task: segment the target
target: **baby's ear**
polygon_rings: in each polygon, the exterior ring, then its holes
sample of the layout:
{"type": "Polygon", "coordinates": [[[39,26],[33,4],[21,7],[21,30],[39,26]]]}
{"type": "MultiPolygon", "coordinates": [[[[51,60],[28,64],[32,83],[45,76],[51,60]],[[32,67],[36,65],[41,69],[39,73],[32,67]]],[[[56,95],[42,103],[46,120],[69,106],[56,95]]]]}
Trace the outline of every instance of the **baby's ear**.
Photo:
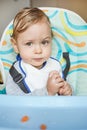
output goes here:
{"type": "Polygon", "coordinates": [[[15,52],[18,53],[19,53],[17,43],[15,39],[13,38],[10,39],[10,40],[13,46],[15,52]]]}

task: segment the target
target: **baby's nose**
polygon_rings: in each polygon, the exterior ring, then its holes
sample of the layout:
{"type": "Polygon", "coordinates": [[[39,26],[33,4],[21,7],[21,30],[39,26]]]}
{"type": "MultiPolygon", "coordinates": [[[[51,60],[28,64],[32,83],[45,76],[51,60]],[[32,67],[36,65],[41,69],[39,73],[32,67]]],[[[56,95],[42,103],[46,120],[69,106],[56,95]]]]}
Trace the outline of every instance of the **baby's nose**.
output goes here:
{"type": "Polygon", "coordinates": [[[39,44],[35,46],[35,53],[41,53],[42,51],[41,44],[40,46],[39,44]]]}

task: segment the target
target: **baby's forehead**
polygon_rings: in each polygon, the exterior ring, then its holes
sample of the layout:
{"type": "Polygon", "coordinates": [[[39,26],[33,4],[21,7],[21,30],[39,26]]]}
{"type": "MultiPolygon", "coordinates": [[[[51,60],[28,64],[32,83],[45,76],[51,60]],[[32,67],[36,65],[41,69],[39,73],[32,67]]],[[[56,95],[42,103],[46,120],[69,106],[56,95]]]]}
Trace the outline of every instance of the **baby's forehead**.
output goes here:
{"type": "Polygon", "coordinates": [[[40,28],[42,32],[43,30],[47,29],[47,31],[51,31],[51,24],[46,20],[39,20],[41,21],[32,22],[32,21],[28,23],[25,24],[23,28],[23,31],[21,27],[21,31],[19,32],[23,32],[27,30],[33,30],[36,31],[37,29],[37,32],[40,28]],[[36,30],[35,30],[35,29],[36,29],[36,30]]]}
{"type": "MultiPolygon", "coordinates": [[[[19,34],[22,33],[26,31],[27,29],[32,27],[37,24],[41,27],[42,27],[42,24],[46,24],[44,25],[48,26],[48,31],[49,29],[51,33],[51,24],[47,16],[46,18],[46,15],[43,15],[41,18],[37,16],[35,17],[34,18],[33,15],[31,19],[28,15],[26,16],[22,19],[20,21],[19,17],[17,21],[15,20],[13,24],[13,36],[15,36],[15,38],[19,36],[17,35],[21,35],[19,34]]],[[[43,31],[43,28],[42,29],[43,31]]]]}

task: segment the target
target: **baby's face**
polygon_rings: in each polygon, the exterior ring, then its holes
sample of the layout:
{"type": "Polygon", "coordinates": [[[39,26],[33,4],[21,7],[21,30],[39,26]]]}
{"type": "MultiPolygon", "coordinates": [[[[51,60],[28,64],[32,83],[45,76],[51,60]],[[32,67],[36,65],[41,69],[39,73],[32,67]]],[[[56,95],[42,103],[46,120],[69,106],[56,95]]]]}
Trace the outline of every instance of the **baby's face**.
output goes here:
{"type": "Polygon", "coordinates": [[[30,26],[27,30],[22,33],[21,32],[18,36],[16,47],[16,49],[20,55],[23,60],[23,61],[36,67],[37,68],[41,68],[44,62],[48,60],[48,59],[51,55],[52,45],[52,41],[51,30],[49,24],[45,22],[39,22],[41,23],[37,23],[30,26]]]}

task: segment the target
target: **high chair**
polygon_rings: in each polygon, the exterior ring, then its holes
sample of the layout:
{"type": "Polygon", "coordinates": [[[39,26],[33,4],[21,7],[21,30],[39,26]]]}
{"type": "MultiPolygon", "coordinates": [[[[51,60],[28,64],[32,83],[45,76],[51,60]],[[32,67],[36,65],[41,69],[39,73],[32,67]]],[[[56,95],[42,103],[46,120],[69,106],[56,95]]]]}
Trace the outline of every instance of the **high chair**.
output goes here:
{"type": "Polygon", "coordinates": [[[5,87],[7,87],[5,85],[9,70],[12,64],[16,59],[16,53],[15,53],[10,40],[11,35],[13,30],[13,19],[6,28],[2,36],[0,44],[0,75],[1,79],[0,90],[1,95],[0,96],[0,130],[54,130],[86,130],[87,128],[87,122],[86,124],[87,116],[87,78],[86,80],[87,74],[87,24],[79,15],[72,11],[66,9],[60,8],[44,7],[40,7],[48,16],[50,18],[52,30],[54,35],[53,41],[52,52],[52,56],[60,61],[63,71],[65,75],[65,80],[69,81],[72,86],[74,91],[73,96],[55,96],[51,97],[47,96],[48,97],[30,96],[12,96],[6,95],[5,87]]]}

